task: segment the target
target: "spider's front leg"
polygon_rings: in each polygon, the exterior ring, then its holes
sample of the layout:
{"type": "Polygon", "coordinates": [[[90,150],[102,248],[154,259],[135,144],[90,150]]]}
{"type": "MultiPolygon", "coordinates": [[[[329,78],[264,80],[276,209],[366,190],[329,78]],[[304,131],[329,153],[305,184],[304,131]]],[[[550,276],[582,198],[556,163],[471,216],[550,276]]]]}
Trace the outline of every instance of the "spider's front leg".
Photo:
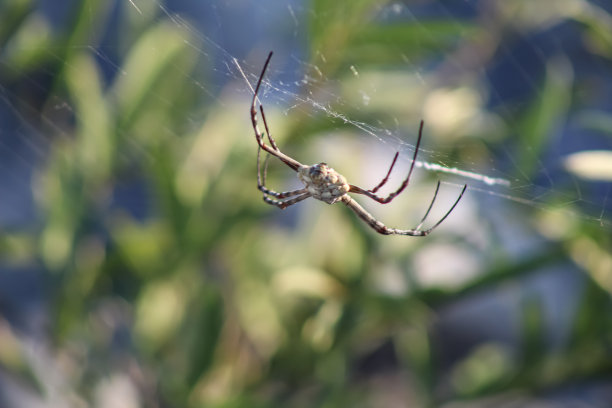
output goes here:
{"type": "Polygon", "coordinates": [[[270,145],[267,145],[264,140],[264,136],[258,128],[257,109],[257,100],[260,87],[273,53],[270,52],[260,75],[256,86],[254,92],[250,110],[251,123],[254,131],[256,140],[260,148],[279,159],[295,171],[301,166],[301,163],[294,159],[282,153],[271,136],[263,107],[260,103],[259,107],[264,125],[270,145]]]}
{"type": "Polygon", "coordinates": [[[269,189],[265,186],[267,173],[267,165],[269,156],[267,156],[264,162],[263,176],[262,176],[260,165],[260,157],[261,149],[259,147],[257,157],[257,178],[258,188],[263,194],[263,200],[268,204],[276,206],[282,209],[301,201],[309,197],[308,191],[304,188],[285,192],[278,192],[269,189]],[[292,198],[288,200],[275,200],[275,199],[292,198]]]}
{"type": "Polygon", "coordinates": [[[354,185],[350,185],[350,192],[364,195],[382,204],[386,204],[390,202],[408,186],[411,176],[415,166],[417,157],[421,142],[424,124],[424,121],[421,121],[420,124],[418,136],[412,161],[408,174],[398,189],[390,194],[386,197],[380,197],[374,193],[387,182],[399,154],[400,153],[396,153],[386,176],[376,187],[370,190],[366,190],[354,185]]]}

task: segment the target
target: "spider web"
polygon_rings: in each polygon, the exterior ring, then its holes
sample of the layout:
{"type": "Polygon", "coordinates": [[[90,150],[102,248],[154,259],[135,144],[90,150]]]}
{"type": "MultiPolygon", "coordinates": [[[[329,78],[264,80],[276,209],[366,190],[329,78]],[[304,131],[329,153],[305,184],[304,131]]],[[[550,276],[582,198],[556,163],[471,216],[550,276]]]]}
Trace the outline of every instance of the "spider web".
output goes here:
{"type": "MultiPolygon", "coordinates": [[[[607,229],[610,225],[610,186],[606,181],[581,178],[565,166],[568,156],[576,151],[591,149],[611,149],[608,135],[597,134],[587,119],[592,114],[599,121],[597,109],[586,104],[568,107],[555,118],[550,128],[537,130],[551,133],[550,141],[541,142],[547,135],[539,134],[531,140],[518,134],[524,129],[519,125],[512,133],[513,143],[495,140],[499,128],[513,128],[519,111],[538,110],[554,93],[554,86],[567,86],[573,80],[579,83],[599,74],[606,65],[596,56],[582,66],[574,67],[566,55],[578,51],[565,45],[557,34],[570,16],[566,14],[567,7],[562,7],[538,19],[526,18],[524,31],[517,29],[518,39],[508,44],[500,42],[497,66],[482,74],[489,88],[480,95],[468,95],[466,99],[480,98],[470,119],[484,124],[480,130],[494,152],[485,164],[464,156],[459,159],[429,143],[421,152],[415,167],[441,175],[444,183],[457,186],[467,183],[471,192],[543,211],[559,211],[566,215],[594,222],[607,229]],[[497,77],[511,74],[514,90],[497,77]],[[526,160],[536,167],[530,171],[521,168],[526,160]],[[527,63],[524,54],[536,61],[527,63]],[[546,81],[554,82],[549,90],[546,81]]],[[[410,124],[393,112],[383,119],[375,118],[366,120],[356,119],[377,100],[387,98],[388,84],[368,83],[369,69],[358,65],[350,65],[332,78],[315,62],[307,61],[291,44],[291,40],[299,43],[305,35],[306,26],[302,20],[313,11],[290,3],[286,8],[271,9],[264,7],[262,12],[274,20],[292,22],[287,28],[289,44],[281,44],[281,56],[276,55],[264,84],[265,103],[274,105],[286,115],[298,114],[312,117],[323,116],[340,128],[348,127],[351,132],[391,151],[400,151],[400,160],[410,163],[416,137],[415,130],[418,126],[418,118],[425,116],[426,126],[438,114],[437,109],[457,109],[452,92],[442,84],[436,89],[439,72],[467,70],[473,68],[457,53],[438,63],[442,68],[434,69],[414,63],[406,57],[395,74],[418,90],[419,86],[429,89],[436,96],[407,103],[411,117],[410,124]],[[342,91],[346,86],[355,86],[349,91],[342,91]]],[[[205,35],[200,37],[223,56],[224,73],[233,79],[243,78],[242,91],[251,92],[260,70],[255,58],[241,59],[205,35]]],[[[409,6],[395,2],[377,8],[375,19],[411,21],[425,31],[425,37],[434,35],[428,26],[419,24],[420,17],[409,6]]],[[[477,13],[481,2],[465,2],[459,9],[437,4],[435,12],[451,21],[463,19],[462,13],[477,13]]],[[[326,56],[320,53],[315,59],[325,65],[326,56]]],[[[466,139],[454,139],[460,144],[466,144],[466,139]]],[[[262,30],[262,37],[273,36],[262,30]]],[[[380,158],[375,163],[385,166],[380,158]]],[[[264,50],[259,61],[267,54],[264,50]]],[[[268,43],[275,44],[274,37],[268,43]]]]}
{"type": "MultiPolygon", "coordinates": [[[[593,56],[587,69],[566,56],[573,50],[563,40],[571,6],[584,3],[568,1],[544,15],[528,17],[524,13],[512,32],[513,41],[500,41],[488,66],[479,66],[464,55],[475,50],[453,48],[428,60],[420,60],[403,54],[382,76],[369,65],[351,64],[332,70],[325,64],[332,56],[315,50],[311,59],[305,45],[310,33],[309,20],[327,21],[313,6],[295,1],[282,4],[266,1],[251,4],[228,1],[203,2],[193,6],[185,2],[161,3],[149,1],[126,0],[115,2],[113,12],[144,26],[165,21],[179,29],[186,44],[194,50],[200,61],[197,71],[187,73],[178,68],[165,74],[187,78],[201,98],[213,104],[223,103],[219,96],[228,91],[244,102],[245,122],[252,89],[268,51],[276,50],[260,97],[267,108],[288,116],[305,116],[318,123],[328,121],[326,132],[344,134],[360,140],[364,149],[373,149],[380,154],[372,160],[372,167],[385,169],[396,150],[400,152],[399,162],[406,166],[411,161],[419,120],[425,119],[425,143],[415,167],[442,179],[443,185],[458,188],[466,182],[475,198],[500,203],[512,203],[543,211],[558,211],[609,229],[612,224],[609,216],[612,204],[609,183],[581,178],[566,170],[565,159],[571,153],[582,150],[610,150],[610,140],[606,133],[580,124],[588,119],[607,120],[599,112],[605,108],[605,99],[598,105],[567,106],[550,127],[539,129],[548,136],[524,137],[525,127],[515,122],[519,112],[529,121],[529,111],[545,110],[537,100],[548,100],[556,82],[560,88],[572,81],[584,83],[601,76],[606,64],[593,56]],[[469,146],[485,150],[487,154],[471,156],[469,146]],[[455,124],[455,131],[445,128],[445,120],[455,124]],[[553,82],[550,92],[546,88],[546,82],[553,82]],[[392,111],[383,111],[385,106],[393,107],[392,111]],[[524,169],[525,161],[533,168],[524,169]]],[[[44,159],[49,140],[32,128],[24,128],[25,119],[17,126],[16,135],[33,135],[12,140],[6,131],[0,143],[5,161],[2,213],[5,224],[17,223],[33,214],[32,205],[21,205],[28,184],[24,182],[44,159]]],[[[491,7],[508,11],[495,2],[465,1],[457,6],[443,1],[421,7],[397,2],[381,3],[372,9],[372,22],[407,22],[417,27],[424,41],[436,39],[437,32],[427,22],[432,16],[458,26],[486,15],[481,8],[491,7]]],[[[107,77],[122,76],[129,82],[131,73],[123,69],[117,59],[118,50],[107,45],[114,38],[107,32],[109,39],[73,44],[74,48],[88,49],[105,68],[107,77]]],[[[42,121],[62,135],[64,118],[58,112],[75,113],[67,100],[55,100],[55,114],[43,115],[42,121]]],[[[2,88],[3,109],[19,115],[10,88],[2,88]]],[[[186,112],[185,121],[195,126],[199,123],[198,112],[186,112]]],[[[32,76],[33,87],[45,88],[46,79],[32,76]]],[[[481,33],[484,41],[494,41],[499,33],[481,33]]],[[[54,11],[43,5],[41,10],[53,19],[54,11]]],[[[320,161],[318,157],[297,158],[303,162],[320,161]]],[[[53,58],[62,59],[62,55],[49,49],[53,58]]]]}
{"type": "MultiPolygon", "coordinates": [[[[76,68],[66,54],[80,52],[93,56],[101,75],[103,92],[121,102],[112,83],[137,84],[142,77],[125,59],[130,48],[139,48],[130,55],[145,67],[167,45],[165,35],[173,35],[195,56],[192,69],[176,60],[160,76],[189,84],[193,106],[176,106],[162,94],[149,96],[181,118],[180,126],[158,125],[178,145],[221,111],[231,112],[244,131],[237,160],[256,160],[256,150],[248,115],[254,86],[270,49],[275,52],[259,95],[280,148],[304,164],[326,161],[347,177],[351,183],[370,189],[383,178],[396,151],[401,155],[385,188],[397,188],[411,164],[421,118],[426,126],[410,189],[386,210],[406,213],[415,195],[426,209],[437,178],[443,182],[438,200],[443,215],[466,183],[469,190],[446,223],[461,222],[461,233],[471,237],[485,217],[511,232],[514,247],[531,245],[533,236],[515,233],[513,221],[555,214],[608,232],[612,227],[612,195],[609,176],[597,168],[595,176],[585,174],[583,158],[572,171],[568,158],[578,151],[612,151],[612,118],[606,114],[612,104],[609,60],[605,52],[609,14],[604,2],[569,0],[551,2],[488,0],[401,2],[380,2],[369,10],[368,23],[408,25],[414,31],[382,38],[381,43],[414,34],[419,40],[409,46],[401,42],[392,58],[376,49],[352,50],[343,62],[333,66],[334,53],[310,45],[313,35],[335,21],[319,2],[242,1],[236,0],[190,1],[116,0],[112,2],[83,2],[82,11],[89,26],[108,25],[89,36],[74,37],[65,51],[53,46],[52,38],[61,37],[73,4],[55,1],[40,1],[27,23],[32,28],[0,49],[0,117],[0,227],[20,233],[41,218],[34,195],[46,193],[36,183],[48,163],[50,153],[72,143],[75,123],[84,121],[76,102],[62,96],[56,72],[44,69],[24,74],[16,71],[32,50],[44,48],[44,58],[66,64],[66,72],[76,68]],[[160,35],[135,47],[134,42],[152,27],[161,28],[160,35]],[[429,57],[411,54],[409,48],[433,48],[429,57]],[[466,206],[473,209],[469,217],[461,217],[466,206]],[[442,32],[455,41],[439,40],[442,32]],[[98,3],[109,5],[102,14],[98,3]],[[133,31],[117,30],[128,25],[133,31]],[[19,84],[10,80],[21,75],[19,84]]],[[[433,245],[422,257],[443,261],[439,269],[419,265],[420,274],[436,282],[471,277],[474,259],[433,245]]],[[[133,207],[147,207],[142,201],[154,201],[140,184],[118,180],[115,194],[136,202],[133,207]]],[[[123,134],[131,148],[149,161],[160,160],[147,137],[123,134]]],[[[207,156],[213,161],[226,134],[220,132],[207,135],[207,156]]],[[[288,177],[278,190],[290,190],[295,174],[279,164],[288,177]]],[[[133,152],[119,152],[119,158],[129,170],[133,152]]],[[[105,123],[104,118],[87,128],[93,132],[105,123]]],[[[252,192],[256,193],[254,172],[241,175],[252,178],[252,192]]],[[[563,297],[561,304],[567,308],[574,304],[563,297]]],[[[232,184],[220,174],[218,184],[232,184]]],[[[606,168],[606,155],[597,167],[606,168]]],[[[96,86],[93,80],[79,86],[96,86]]],[[[83,151],[84,162],[92,151],[83,151]]],[[[585,160],[595,162],[595,154],[585,160]]]]}

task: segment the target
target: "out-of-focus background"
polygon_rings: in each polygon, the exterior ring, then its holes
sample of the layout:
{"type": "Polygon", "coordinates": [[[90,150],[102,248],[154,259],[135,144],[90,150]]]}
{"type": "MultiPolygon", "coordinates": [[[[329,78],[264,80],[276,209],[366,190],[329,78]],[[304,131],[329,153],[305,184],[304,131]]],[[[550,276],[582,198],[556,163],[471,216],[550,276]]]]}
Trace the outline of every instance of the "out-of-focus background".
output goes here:
{"type": "MultiPolygon", "coordinates": [[[[469,0],[463,1],[305,0],[301,1],[9,0],[0,3],[0,407],[501,407],[609,407],[612,400],[612,138],[612,4],[606,0],[469,0]],[[384,206],[360,196],[354,197],[385,224],[401,229],[417,226],[441,180],[440,193],[426,227],[447,211],[466,182],[469,190],[450,217],[428,238],[379,236],[345,207],[308,200],[283,211],[265,204],[256,188],[256,146],[248,115],[252,90],[269,50],[275,50],[260,96],[280,149],[305,164],[326,161],[354,184],[370,189],[383,178],[396,150],[401,156],[383,193],[393,191],[409,169],[420,119],[426,120],[422,148],[410,186],[393,202],[384,206]]],[[[268,173],[268,186],[282,192],[300,186],[293,172],[273,158],[268,173]]]]}

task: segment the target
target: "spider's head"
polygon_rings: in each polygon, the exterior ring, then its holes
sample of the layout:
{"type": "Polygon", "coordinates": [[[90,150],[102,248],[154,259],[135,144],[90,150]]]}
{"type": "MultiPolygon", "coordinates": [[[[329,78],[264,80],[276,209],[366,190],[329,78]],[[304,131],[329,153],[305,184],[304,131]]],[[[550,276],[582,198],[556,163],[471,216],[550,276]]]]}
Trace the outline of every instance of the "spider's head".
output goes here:
{"type": "Polygon", "coordinates": [[[308,170],[308,176],[313,180],[319,180],[325,178],[328,174],[330,169],[327,165],[326,163],[320,163],[309,167],[308,170]]]}

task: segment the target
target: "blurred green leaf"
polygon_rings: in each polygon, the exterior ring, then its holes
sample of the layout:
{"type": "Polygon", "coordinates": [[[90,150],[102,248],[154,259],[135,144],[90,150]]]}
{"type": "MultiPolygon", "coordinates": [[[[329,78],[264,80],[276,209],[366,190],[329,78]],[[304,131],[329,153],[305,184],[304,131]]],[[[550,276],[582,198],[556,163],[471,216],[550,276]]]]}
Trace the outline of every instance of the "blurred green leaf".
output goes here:
{"type": "Polygon", "coordinates": [[[148,30],[141,36],[130,51],[127,59],[121,69],[122,73],[113,85],[112,93],[116,98],[116,106],[119,119],[119,128],[126,128],[141,115],[146,115],[147,118],[152,119],[151,112],[146,110],[146,106],[150,109],[160,103],[165,101],[157,99],[156,95],[166,79],[169,70],[176,68],[177,63],[188,56],[189,42],[186,38],[189,34],[166,22],[161,22],[148,30]]]}
{"type": "Polygon", "coordinates": [[[54,46],[53,37],[53,33],[47,21],[37,14],[32,13],[23,22],[16,33],[10,37],[4,49],[5,67],[11,67],[11,71],[6,73],[13,78],[21,76],[36,69],[42,64],[50,60],[52,56],[48,49],[54,46]]]}
{"type": "Polygon", "coordinates": [[[555,130],[559,127],[564,120],[571,99],[573,72],[570,61],[564,56],[558,56],[549,60],[543,85],[537,91],[531,106],[527,110],[524,117],[517,130],[519,138],[529,154],[522,155],[517,167],[526,175],[532,174],[538,166],[538,158],[555,130]]]}
{"type": "Polygon", "coordinates": [[[459,395],[464,397],[481,395],[488,390],[497,386],[510,378],[513,373],[514,365],[510,354],[506,348],[497,344],[489,343],[478,346],[470,355],[454,368],[452,375],[452,382],[459,395]]]}
{"type": "Polygon", "coordinates": [[[42,387],[32,367],[27,354],[27,343],[22,340],[11,328],[9,323],[4,318],[0,317],[0,368],[6,373],[10,373],[18,378],[26,385],[36,392],[35,393],[41,395],[43,391],[42,387]]]}
{"type": "Polygon", "coordinates": [[[521,349],[523,353],[522,358],[527,372],[532,375],[538,375],[530,370],[538,361],[542,359],[545,353],[545,320],[542,302],[536,295],[528,296],[522,300],[522,331],[521,329],[523,343],[521,349]]]}
{"type": "Polygon", "coordinates": [[[313,0],[311,6],[312,13],[309,22],[309,29],[311,37],[310,46],[312,59],[322,66],[322,71],[328,74],[336,70],[343,58],[343,53],[337,51],[344,49],[354,36],[366,26],[375,16],[378,9],[386,4],[389,0],[358,0],[349,2],[331,2],[323,0],[313,0]]]}
{"type": "Polygon", "coordinates": [[[580,7],[577,8],[578,13],[575,13],[574,18],[585,25],[587,29],[586,31],[588,43],[592,49],[609,59],[612,58],[612,18],[608,12],[593,2],[582,2],[580,7]]]}
{"type": "Polygon", "coordinates": [[[421,21],[409,24],[365,25],[349,42],[345,54],[347,60],[359,66],[370,64],[381,65],[404,63],[417,60],[426,56],[431,56],[448,51],[460,41],[477,37],[481,32],[473,23],[461,23],[454,20],[442,21],[421,21]]]}
{"type": "Polygon", "coordinates": [[[80,50],[83,44],[97,44],[108,22],[113,4],[105,0],[78,0],[75,6],[73,15],[67,30],[65,42],[61,43],[66,45],[65,49],[66,57],[80,50]]]}
{"type": "Polygon", "coordinates": [[[78,150],[75,154],[79,161],[78,165],[83,175],[88,178],[88,182],[97,184],[107,179],[110,175],[114,153],[114,142],[111,131],[112,118],[103,94],[101,78],[94,60],[85,54],[77,54],[69,61],[65,72],[68,86],[72,98],[75,102],[76,116],[79,126],[77,130],[79,134],[78,150]]]}
{"type": "Polygon", "coordinates": [[[154,276],[167,272],[167,268],[173,258],[172,236],[167,225],[162,222],[156,222],[150,221],[146,223],[139,223],[124,216],[120,216],[113,219],[110,224],[113,238],[117,245],[118,251],[137,276],[145,279],[149,279],[154,276]]]}
{"type": "Polygon", "coordinates": [[[32,0],[13,0],[0,3],[0,49],[5,49],[6,45],[9,41],[14,41],[14,38],[21,36],[15,33],[21,29],[23,22],[33,11],[33,4],[32,0]]]}
{"type": "Polygon", "coordinates": [[[186,312],[187,298],[183,295],[184,289],[181,282],[171,279],[161,279],[149,282],[144,287],[137,303],[135,333],[142,348],[148,352],[153,354],[175,337],[186,312]]]}
{"type": "Polygon", "coordinates": [[[193,387],[200,378],[212,365],[218,345],[218,341],[221,335],[225,319],[223,299],[215,286],[203,287],[202,293],[197,295],[191,305],[187,317],[184,322],[185,330],[188,334],[188,348],[189,368],[186,376],[188,384],[193,387]]]}

